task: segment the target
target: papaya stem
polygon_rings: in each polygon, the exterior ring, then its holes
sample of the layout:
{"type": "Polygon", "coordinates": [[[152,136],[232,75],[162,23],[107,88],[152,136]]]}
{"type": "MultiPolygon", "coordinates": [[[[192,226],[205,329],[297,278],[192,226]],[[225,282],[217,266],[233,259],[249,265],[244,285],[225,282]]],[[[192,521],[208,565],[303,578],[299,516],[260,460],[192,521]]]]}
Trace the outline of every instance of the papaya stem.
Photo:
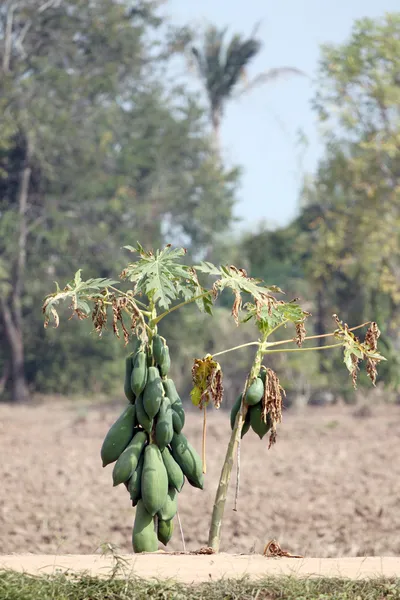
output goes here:
{"type": "Polygon", "coordinates": [[[181,308],[191,303],[208,295],[210,295],[211,291],[207,291],[203,293],[190,299],[180,303],[167,310],[154,319],[153,322],[156,326],[161,320],[172,312],[181,308]]]}
{"type": "Polygon", "coordinates": [[[264,354],[278,353],[291,352],[303,352],[312,351],[325,350],[339,347],[343,346],[343,343],[336,343],[338,344],[334,344],[328,345],[315,347],[303,348],[286,348],[282,349],[270,350],[268,349],[264,350],[264,354]]]}
{"type": "Polygon", "coordinates": [[[250,383],[259,373],[265,349],[265,341],[258,343],[258,347],[250,373],[245,383],[241,406],[236,417],[233,429],[228,445],[221,473],[214,503],[209,534],[208,546],[212,548],[215,552],[219,552],[222,524],[229,485],[232,472],[234,457],[238,446],[247,412],[248,406],[244,401],[250,383]]]}
{"type": "Polygon", "coordinates": [[[203,470],[203,474],[206,474],[206,420],[207,422],[206,415],[207,408],[204,404],[203,411],[203,425],[202,446],[202,454],[203,470]]]}
{"type": "MultiPolygon", "coordinates": [[[[335,334],[335,332],[330,332],[332,333],[322,334],[318,335],[306,336],[303,341],[311,340],[316,339],[320,339],[329,337],[333,337],[335,334]]],[[[284,344],[286,343],[290,343],[295,341],[296,340],[292,338],[292,339],[281,340],[279,341],[268,343],[268,347],[271,347],[284,344]]],[[[354,327],[353,327],[347,330],[350,331],[354,331],[364,327],[370,324],[372,322],[370,321],[364,323],[354,327]]]]}
{"type": "Polygon", "coordinates": [[[256,341],[252,341],[252,342],[247,343],[236,346],[223,351],[221,351],[212,355],[213,358],[236,350],[254,345],[256,345],[260,346],[260,342],[256,341]]]}

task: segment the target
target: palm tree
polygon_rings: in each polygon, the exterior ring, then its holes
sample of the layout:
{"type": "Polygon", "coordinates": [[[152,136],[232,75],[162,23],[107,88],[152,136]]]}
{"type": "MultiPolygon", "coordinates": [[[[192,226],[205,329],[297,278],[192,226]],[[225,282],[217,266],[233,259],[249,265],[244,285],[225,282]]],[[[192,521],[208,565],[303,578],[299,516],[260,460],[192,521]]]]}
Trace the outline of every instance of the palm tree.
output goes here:
{"type": "Polygon", "coordinates": [[[249,82],[246,77],[246,70],[251,61],[260,51],[262,47],[261,41],[255,37],[255,30],[246,40],[239,34],[235,34],[228,43],[225,40],[227,28],[220,29],[213,25],[209,25],[204,32],[201,48],[195,46],[191,47],[191,55],[204,86],[208,99],[210,111],[210,119],[213,130],[216,149],[219,154],[220,146],[220,127],[226,104],[230,99],[240,96],[257,86],[270,81],[283,74],[303,74],[300,70],[290,67],[273,68],[261,73],[249,82]]]}

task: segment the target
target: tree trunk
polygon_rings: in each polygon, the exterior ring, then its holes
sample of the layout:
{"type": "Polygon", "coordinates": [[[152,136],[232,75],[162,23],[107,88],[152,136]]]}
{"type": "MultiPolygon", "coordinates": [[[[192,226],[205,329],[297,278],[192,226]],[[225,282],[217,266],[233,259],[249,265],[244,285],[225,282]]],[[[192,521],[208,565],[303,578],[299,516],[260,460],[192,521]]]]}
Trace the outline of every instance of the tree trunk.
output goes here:
{"type": "Polygon", "coordinates": [[[5,332],[9,347],[11,368],[8,374],[6,373],[8,381],[4,381],[4,386],[10,389],[12,402],[26,402],[30,400],[30,393],[25,379],[24,362],[24,352],[22,328],[17,327],[9,307],[7,304],[7,300],[1,299],[1,306],[5,332]]]}
{"type": "Polygon", "coordinates": [[[22,308],[22,299],[26,258],[27,230],[27,212],[29,188],[31,173],[32,141],[29,136],[26,137],[25,159],[20,172],[20,183],[18,193],[19,225],[17,252],[12,280],[13,284],[11,293],[5,298],[0,298],[1,309],[8,346],[10,354],[9,359],[11,364],[10,377],[7,383],[11,393],[11,401],[16,402],[27,402],[30,398],[30,392],[25,378],[24,361],[23,327],[22,308]]]}
{"type": "Polygon", "coordinates": [[[221,116],[219,111],[213,111],[211,115],[212,124],[213,132],[213,144],[214,150],[219,160],[221,157],[221,141],[220,137],[221,121],[221,116]]]}

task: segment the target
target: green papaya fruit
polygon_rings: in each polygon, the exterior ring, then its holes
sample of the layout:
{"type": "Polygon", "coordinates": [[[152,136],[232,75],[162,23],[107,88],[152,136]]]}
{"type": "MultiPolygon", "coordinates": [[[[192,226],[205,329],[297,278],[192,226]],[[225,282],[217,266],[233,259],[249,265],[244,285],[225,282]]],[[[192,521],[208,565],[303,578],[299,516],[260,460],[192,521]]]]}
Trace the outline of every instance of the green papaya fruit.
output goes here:
{"type": "Polygon", "coordinates": [[[145,447],[144,457],[144,461],[141,480],[141,494],[144,505],[147,511],[153,516],[163,507],[167,498],[168,490],[168,476],[159,448],[153,443],[145,447]]]}
{"type": "Polygon", "coordinates": [[[175,432],[179,434],[181,431],[183,427],[182,422],[180,417],[173,407],[171,405],[172,414],[172,418],[173,428],[175,432]]]}
{"type": "Polygon", "coordinates": [[[173,519],[168,521],[164,521],[159,519],[158,522],[158,527],[157,534],[158,540],[166,547],[172,536],[174,528],[173,519]]]}
{"type": "Polygon", "coordinates": [[[114,487],[129,480],[133,474],[137,467],[140,456],[147,441],[147,434],[143,431],[139,431],[134,436],[132,440],[119,457],[113,468],[113,485],[114,487]]]}
{"type": "Polygon", "coordinates": [[[260,402],[263,396],[264,392],[264,386],[263,382],[261,378],[257,377],[252,383],[249,387],[247,391],[245,400],[248,405],[255,405],[260,402]]]}
{"type": "Polygon", "coordinates": [[[111,463],[116,461],[132,439],[134,433],[136,421],[136,410],[134,405],[129,404],[120,416],[111,427],[106,435],[101,448],[101,458],[104,467],[111,463]]]}
{"type": "Polygon", "coordinates": [[[170,355],[168,346],[166,344],[162,350],[162,354],[160,362],[158,363],[160,370],[160,372],[162,377],[166,377],[170,371],[171,363],[170,355]]]}
{"type": "Polygon", "coordinates": [[[240,394],[237,398],[235,402],[232,406],[230,414],[230,420],[231,428],[233,431],[236,418],[238,412],[239,412],[241,405],[242,398],[243,394],[240,394]]]}
{"type": "MultiPolygon", "coordinates": [[[[231,429],[233,430],[237,414],[240,410],[242,398],[242,393],[237,398],[231,409],[230,418],[231,429]]],[[[241,438],[246,434],[250,427],[250,418],[249,411],[247,411],[245,421],[242,427],[241,438]]]]}
{"type": "Polygon", "coordinates": [[[147,381],[148,373],[146,353],[143,351],[139,351],[136,356],[134,363],[133,368],[131,375],[131,386],[134,393],[136,397],[140,395],[144,389],[147,381]]]}
{"type": "Polygon", "coordinates": [[[250,416],[250,423],[251,427],[256,434],[262,439],[267,433],[271,427],[271,419],[269,414],[267,414],[267,421],[265,424],[262,418],[262,408],[261,404],[254,405],[256,406],[251,406],[249,410],[250,416]]]}
{"type": "Polygon", "coordinates": [[[181,400],[177,391],[173,380],[169,378],[165,378],[167,379],[163,379],[162,384],[164,388],[165,394],[165,395],[169,397],[172,406],[177,402],[181,402],[181,400]]]}
{"type": "Polygon", "coordinates": [[[165,344],[163,338],[157,334],[153,336],[153,356],[156,364],[159,366],[162,358],[163,349],[165,344]]]}
{"type": "Polygon", "coordinates": [[[137,420],[139,424],[147,433],[151,432],[153,425],[153,419],[150,419],[146,412],[144,408],[143,401],[143,394],[137,397],[135,404],[136,408],[136,414],[137,420]]]}
{"type": "Polygon", "coordinates": [[[177,511],[177,492],[174,487],[170,487],[168,490],[167,498],[162,508],[157,513],[158,518],[164,521],[168,521],[172,519],[175,515],[177,511]]]}
{"type": "Polygon", "coordinates": [[[204,484],[203,467],[202,462],[200,457],[182,433],[180,434],[174,433],[171,443],[172,455],[175,460],[181,468],[184,474],[192,486],[202,489],[204,484]]]}
{"type": "MultiPolygon", "coordinates": [[[[185,423],[185,412],[181,401],[180,400],[170,404],[173,410],[173,411],[177,413],[180,419],[181,425],[181,429],[182,429],[185,423]]],[[[176,432],[179,433],[181,432],[176,432]]]]}
{"type": "Polygon", "coordinates": [[[155,436],[157,444],[161,451],[171,442],[174,433],[172,415],[172,410],[170,400],[165,396],[162,400],[160,408],[157,419],[157,422],[155,432],[155,436]]]}
{"type": "Polygon", "coordinates": [[[134,553],[149,552],[156,552],[158,549],[158,540],[153,516],[148,513],[142,500],[139,500],[137,504],[133,529],[132,536],[132,542],[134,553]]]}
{"type": "Polygon", "coordinates": [[[138,464],[136,468],[129,481],[128,489],[132,503],[132,506],[136,506],[137,503],[141,496],[141,478],[143,467],[144,457],[144,453],[142,452],[139,458],[138,464]]]}
{"type": "Polygon", "coordinates": [[[160,408],[161,402],[164,395],[164,391],[158,369],[155,367],[149,367],[147,382],[143,394],[143,405],[146,412],[150,419],[153,419],[157,414],[160,408]]]}
{"type": "Polygon", "coordinates": [[[179,493],[184,485],[184,475],[181,468],[172,456],[171,452],[167,446],[162,452],[162,458],[167,472],[168,478],[169,486],[173,486],[179,493]]]}
{"type": "Polygon", "coordinates": [[[245,421],[243,425],[241,434],[241,438],[243,438],[245,434],[249,431],[250,427],[250,412],[248,411],[246,415],[245,421]]]}
{"type": "Polygon", "coordinates": [[[125,370],[124,391],[125,395],[128,400],[133,404],[135,400],[135,395],[132,389],[131,384],[131,378],[133,367],[133,360],[134,354],[132,353],[126,357],[125,362],[125,370]]]}

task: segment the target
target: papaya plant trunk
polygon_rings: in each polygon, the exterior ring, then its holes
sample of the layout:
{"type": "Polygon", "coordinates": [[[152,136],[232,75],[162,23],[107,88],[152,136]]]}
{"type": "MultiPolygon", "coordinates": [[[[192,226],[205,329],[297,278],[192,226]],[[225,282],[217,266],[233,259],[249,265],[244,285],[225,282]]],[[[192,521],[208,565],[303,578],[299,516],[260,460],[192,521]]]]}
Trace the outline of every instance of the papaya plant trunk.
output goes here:
{"type": "MultiPolygon", "coordinates": [[[[219,552],[221,536],[222,525],[225,507],[234,461],[234,460],[248,408],[248,406],[242,401],[241,408],[238,413],[228,446],[218,486],[214,503],[209,536],[208,546],[214,550],[214,552],[219,552]]],[[[243,397],[245,397],[249,384],[259,373],[264,353],[263,345],[260,346],[256,353],[253,365],[245,386],[243,397]]]]}

